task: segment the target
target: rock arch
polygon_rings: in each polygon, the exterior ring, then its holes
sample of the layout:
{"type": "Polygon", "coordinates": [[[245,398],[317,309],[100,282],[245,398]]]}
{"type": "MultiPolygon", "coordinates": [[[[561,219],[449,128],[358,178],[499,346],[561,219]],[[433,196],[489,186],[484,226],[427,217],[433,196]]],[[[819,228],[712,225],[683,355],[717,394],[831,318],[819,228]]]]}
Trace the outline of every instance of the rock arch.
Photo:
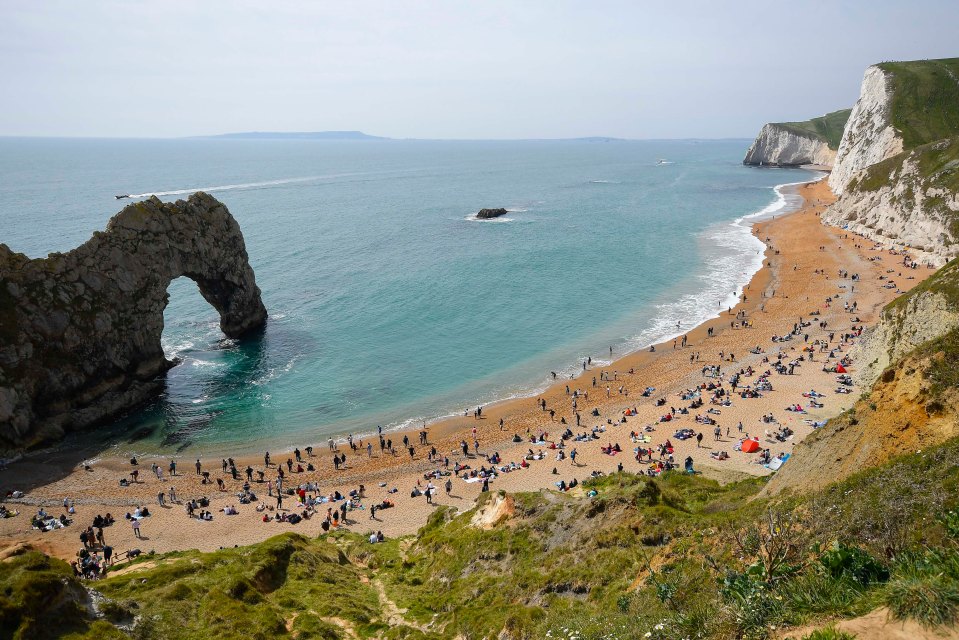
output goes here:
{"type": "Polygon", "coordinates": [[[104,232],[95,232],[90,240],[70,252],[50,254],[47,258],[31,259],[0,244],[0,449],[19,449],[61,437],[65,432],[99,423],[152,398],[163,386],[162,374],[175,364],[166,360],[160,344],[169,283],[182,275],[196,281],[201,294],[219,313],[221,330],[229,337],[240,338],[263,327],[267,316],[238,224],[224,205],[206,193],[196,193],[186,201],[165,204],[155,197],[129,205],[110,220],[104,232]]]}

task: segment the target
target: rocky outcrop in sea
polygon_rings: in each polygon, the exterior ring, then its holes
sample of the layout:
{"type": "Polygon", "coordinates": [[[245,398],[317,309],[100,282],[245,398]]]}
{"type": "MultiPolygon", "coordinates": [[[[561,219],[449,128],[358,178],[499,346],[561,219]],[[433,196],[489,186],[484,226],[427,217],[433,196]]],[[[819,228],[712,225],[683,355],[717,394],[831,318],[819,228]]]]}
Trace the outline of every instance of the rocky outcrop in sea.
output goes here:
{"type": "Polygon", "coordinates": [[[173,279],[185,275],[196,282],[203,297],[220,313],[220,327],[227,337],[240,338],[263,327],[267,318],[238,223],[223,204],[205,193],[196,193],[186,201],[165,204],[155,197],[128,206],[110,220],[104,232],[95,232],[90,240],[71,251],[33,260],[0,243],[0,450],[22,449],[61,437],[66,432],[98,424],[151,399],[163,388],[163,374],[174,364],[165,358],[160,342],[164,324],[163,313],[168,301],[167,287],[173,279]]]}

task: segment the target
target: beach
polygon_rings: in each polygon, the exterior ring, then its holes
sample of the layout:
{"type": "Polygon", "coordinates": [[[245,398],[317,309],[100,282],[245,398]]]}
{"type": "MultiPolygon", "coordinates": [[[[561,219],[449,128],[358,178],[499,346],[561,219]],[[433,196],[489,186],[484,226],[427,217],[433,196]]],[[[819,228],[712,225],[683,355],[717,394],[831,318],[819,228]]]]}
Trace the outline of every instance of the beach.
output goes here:
{"type": "MultiPolygon", "coordinates": [[[[734,450],[741,437],[752,436],[774,456],[791,454],[793,444],[814,430],[814,425],[847,409],[862,390],[838,395],[837,373],[822,371],[850,352],[854,342],[843,337],[873,323],[884,305],[932,273],[929,269],[904,270],[901,256],[821,223],[818,216],[834,198],[824,180],[795,188],[805,201],[800,211],[757,223],[752,232],[767,245],[765,265],[750,281],[739,304],[720,311],[719,317],[696,327],[677,327],[687,337],[685,346],[668,341],[649,351],[628,354],[603,367],[587,366],[574,379],[560,377],[540,395],[483,406],[481,418],[473,413],[428,424],[428,446],[420,445],[419,430],[383,434],[394,442],[395,456],[382,452],[375,437],[368,457],[365,440],[354,450],[340,441],[336,454],[346,454],[345,466],[335,470],[327,441],[300,443],[304,467],[311,463],[317,470],[285,473],[284,489],[311,482],[319,486],[307,494],[330,495],[365,487],[364,508],[348,511],[346,529],[364,534],[379,530],[389,537],[415,533],[440,504],[468,511],[481,491],[482,481],[467,482],[454,475],[431,480],[438,490],[432,504],[410,492],[427,487],[426,473],[462,462],[474,469],[491,466],[484,456],[498,452],[500,467],[523,461],[529,451],[545,456],[489,481],[490,490],[522,491],[557,490],[556,482],[585,481],[591,473],[646,472],[651,464],[634,459],[635,447],[654,448],[670,439],[679,471],[689,456],[697,473],[723,481],[772,472],[756,462],[757,454],[734,450]],[[780,353],[792,374],[769,373],[771,389],[748,399],[730,391],[729,375],[742,371],[738,386],[753,385],[780,353]],[[565,441],[565,455],[576,449],[576,461],[555,459],[559,449],[550,448],[568,427],[575,435],[599,428],[596,439],[565,441]],[[709,384],[722,382],[732,404],[711,404],[709,384]],[[680,396],[695,388],[705,404],[684,414],[670,412],[691,404],[680,396]],[[704,437],[677,441],[675,431],[689,427],[704,437]],[[369,505],[385,500],[395,503],[370,518],[369,505]],[[825,350],[802,351],[816,341],[832,335],[825,350]],[[823,407],[812,407],[804,394],[815,388],[823,407]],[[790,334],[799,322],[808,323],[787,341],[775,342],[770,338],[790,334]],[[776,429],[786,427],[793,433],[782,442],[771,436],[776,429]],[[616,444],[622,451],[611,455],[601,449],[616,444]],[[710,453],[728,452],[728,460],[715,460],[710,453]],[[649,442],[634,442],[629,433],[637,432],[649,442]],[[785,411],[786,406],[798,404],[805,412],[785,411]],[[402,442],[405,434],[413,447],[412,456],[402,442]],[[452,477],[452,491],[447,496],[443,484],[452,477]],[[440,462],[426,458],[434,446],[440,462]],[[717,423],[696,422],[697,414],[717,423]],[[575,422],[574,400],[582,423],[575,422]],[[840,277],[840,270],[859,278],[840,277]],[[775,423],[761,420],[771,413],[775,423]],[[718,374],[703,369],[719,366],[718,374]],[[886,288],[891,277],[898,286],[886,288]]],[[[193,456],[176,457],[176,476],[169,475],[170,456],[138,459],[139,481],[121,487],[133,467],[129,460],[101,456],[84,468],[77,454],[34,452],[0,472],[0,489],[26,494],[6,502],[21,514],[0,521],[0,548],[25,543],[67,560],[75,559],[80,534],[98,514],[111,513],[118,522],[104,529],[105,541],[119,552],[136,548],[161,552],[192,548],[207,550],[249,544],[291,529],[306,535],[320,535],[326,510],[342,502],[318,505],[314,516],[297,524],[262,520],[278,512],[238,503],[247,465],[254,469],[251,489],[266,505],[277,505],[255,473],[262,470],[267,481],[277,478],[276,465],[265,469],[263,455],[236,457],[239,480],[223,470],[221,458],[203,457],[200,463],[213,482],[202,485],[193,456]],[[69,526],[44,533],[30,527],[30,518],[41,505],[51,515],[65,514],[64,499],[76,505],[69,526]],[[213,520],[189,519],[182,502],[206,496],[213,520]],[[124,514],[146,504],[152,514],[141,523],[142,540],[137,540],[124,514]],[[156,494],[174,488],[179,502],[160,507],[156,494]],[[236,505],[237,515],[225,515],[223,508],[236,505]],[[154,462],[162,469],[162,479],[150,470],[154,462]]],[[[293,451],[270,451],[272,462],[285,465],[293,451]]],[[[300,512],[293,496],[286,496],[281,510],[300,512]]]]}

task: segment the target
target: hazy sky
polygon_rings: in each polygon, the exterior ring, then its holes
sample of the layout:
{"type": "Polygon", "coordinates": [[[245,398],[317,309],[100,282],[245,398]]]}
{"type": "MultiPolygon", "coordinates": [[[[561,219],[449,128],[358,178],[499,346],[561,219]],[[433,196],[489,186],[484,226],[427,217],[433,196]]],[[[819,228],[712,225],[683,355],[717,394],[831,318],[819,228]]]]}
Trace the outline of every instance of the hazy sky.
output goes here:
{"type": "Polygon", "coordinates": [[[177,136],[256,130],[304,131],[354,129],[390,137],[515,138],[604,135],[635,138],[704,137],[752,137],[765,121],[802,119],[854,104],[865,66],[883,60],[959,56],[959,1],[763,2],[601,1],[364,2],[196,1],[0,1],[0,135],[177,136]]]}

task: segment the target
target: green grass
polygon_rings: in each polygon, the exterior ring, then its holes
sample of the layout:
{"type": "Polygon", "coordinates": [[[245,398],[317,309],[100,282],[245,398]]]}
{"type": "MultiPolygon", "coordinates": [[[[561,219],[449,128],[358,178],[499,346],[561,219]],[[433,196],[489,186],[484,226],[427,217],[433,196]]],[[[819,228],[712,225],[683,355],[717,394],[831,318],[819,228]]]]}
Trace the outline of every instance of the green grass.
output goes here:
{"type": "Polygon", "coordinates": [[[938,140],[959,135],[959,58],[902,62],[885,62],[877,66],[892,74],[892,124],[902,135],[905,150],[911,149],[938,140]]]}
{"type": "Polygon", "coordinates": [[[808,137],[812,136],[826,141],[830,149],[837,150],[841,140],[845,126],[852,109],[844,109],[829,113],[823,116],[800,122],[793,122],[775,123],[776,125],[789,130],[799,135],[808,137]]]}
{"type": "Polygon", "coordinates": [[[103,621],[89,622],[85,615],[86,592],[73,577],[72,569],[64,562],[50,558],[38,552],[32,551],[0,563],[0,638],[40,639],[47,638],[88,638],[111,639],[125,637],[117,628],[103,621]]]}
{"type": "Polygon", "coordinates": [[[252,546],[209,553],[188,552],[169,555],[155,568],[107,578],[97,584],[97,589],[112,600],[118,617],[139,617],[138,638],[258,638],[289,637],[288,626],[300,637],[339,637],[337,626],[326,619],[332,615],[346,620],[366,636],[383,627],[376,592],[360,579],[363,569],[350,562],[336,544],[287,533],[252,546]]]}
{"type": "Polygon", "coordinates": [[[915,619],[925,627],[953,626],[959,618],[959,554],[954,549],[946,550],[932,550],[921,553],[906,554],[899,562],[886,591],[885,602],[896,619],[915,619]]]}

